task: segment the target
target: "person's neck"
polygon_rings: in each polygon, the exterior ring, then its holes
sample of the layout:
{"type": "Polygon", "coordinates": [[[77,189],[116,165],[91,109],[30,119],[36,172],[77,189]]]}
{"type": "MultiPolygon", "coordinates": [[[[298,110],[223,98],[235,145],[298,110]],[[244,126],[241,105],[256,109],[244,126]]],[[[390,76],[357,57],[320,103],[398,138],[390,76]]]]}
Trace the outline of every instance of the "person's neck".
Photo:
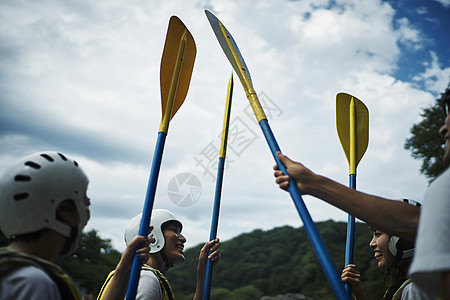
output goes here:
{"type": "Polygon", "coordinates": [[[153,268],[156,269],[162,273],[165,274],[168,269],[166,263],[163,259],[160,253],[156,253],[154,254],[150,254],[150,257],[148,261],[147,260],[147,265],[148,265],[153,268]]]}
{"type": "Polygon", "coordinates": [[[51,262],[55,262],[59,257],[63,247],[65,239],[62,235],[52,231],[50,231],[43,234],[38,240],[29,242],[18,240],[13,241],[8,247],[9,249],[31,255],[47,260],[51,262]]]}

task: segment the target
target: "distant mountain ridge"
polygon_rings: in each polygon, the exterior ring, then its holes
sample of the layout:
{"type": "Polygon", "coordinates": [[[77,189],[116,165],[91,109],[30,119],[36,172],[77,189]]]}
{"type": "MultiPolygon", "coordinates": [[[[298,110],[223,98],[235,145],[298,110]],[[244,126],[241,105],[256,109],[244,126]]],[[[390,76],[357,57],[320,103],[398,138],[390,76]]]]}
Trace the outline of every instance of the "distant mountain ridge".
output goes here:
{"type": "MultiPolygon", "coordinates": [[[[266,299],[303,299],[301,298],[274,298],[278,295],[289,294],[303,295],[315,299],[334,299],[334,295],[303,227],[295,228],[288,226],[283,226],[266,231],[258,230],[243,234],[222,243],[221,250],[222,259],[213,271],[211,299],[261,299],[264,295],[266,299]]],[[[357,222],[355,228],[355,248],[354,261],[362,275],[363,287],[369,299],[381,299],[385,286],[384,276],[372,266],[373,252],[368,245],[373,235],[366,224],[357,222]]],[[[195,290],[196,272],[199,251],[202,245],[198,245],[185,251],[186,261],[170,270],[167,274],[178,300],[191,299],[195,290]]],[[[339,275],[344,267],[346,232],[347,223],[330,221],[317,222],[316,226],[335,265],[339,275]]]]}

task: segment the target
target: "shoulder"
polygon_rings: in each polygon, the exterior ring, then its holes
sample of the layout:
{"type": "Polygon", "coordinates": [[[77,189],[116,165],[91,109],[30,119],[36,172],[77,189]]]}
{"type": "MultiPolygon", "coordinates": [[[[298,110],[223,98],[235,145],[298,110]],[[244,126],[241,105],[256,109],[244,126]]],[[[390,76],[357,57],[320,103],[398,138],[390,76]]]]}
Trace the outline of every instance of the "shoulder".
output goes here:
{"type": "Polygon", "coordinates": [[[157,277],[151,270],[145,269],[141,270],[136,299],[139,300],[162,299],[162,293],[159,281],[157,277]]]}
{"type": "MultiPolygon", "coordinates": [[[[424,207],[430,203],[436,204],[438,199],[447,199],[450,195],[450,168],[449,168],[440,175],[431,183],[426,192],[424,198],[424,207]]],[[[444,203],[440,203],[441,205],[446,204],[444,203]]],[[[449,201],[443,201],[448,202],[449,201]]]]}
{"type": "Polygon", "coordinates": [[[418,258],[422,255],[426,256],[430,254],[434,256],[436,252],[450,253],[449,249],[450,237],[448,234],[448,229],[450,226],[450,200],[450,169],[448,169],[431,184],[426,193],[424,199],[424,204],[421,210],[418,232],[416,243],[418,258]]]}
{"type": "Polygon", "coordinates": [[[441,293],[441,273],[450,270],[450,236],[447,231],[450,226],[450,188],[450,169],[448,169],[436,179],[435,179],[428,189],[425,195],[424,204],[421,209],[419,225],[416,241],[416,248],[411,266],[409,272],[411,279],[420,287],[425,290],[441,293]]]}
{"type": "MultiPolygon", "coordinates": [[[[424,205],[422,206],[416,243],[417,251],[415,256],[420,257],[428,257],[441,260],[443,254],[450,255],[450,249],[449,245],[450,241],[450,235],[448,235],[448,229],[450,226],[450,197],[450,169],[448,169],[431,184],[426,193],[424,199],[424,205]]],[[[437,264],[440,265],[442,261],[437,264]]]]}
{"type": "Polygon", "coordinates": [[[142,269],[140,275],[141,278],[146,278],[143,280],[147,281],[156,282],[159,284],[159,281],[156,275],[152,270],[148,269],[142,269]]]}
{"type": "Polygon", "coordinates": [[[417,286],[414,282],[410,282],[405,286],[404,287],[401,294],[401,300],[428,300],[435,299],[435,296],[428,293],[417,286]]]}
{"type": "Polygon", "coordinates": [[[47,299],[51,300],[56,299],[61,299],[58,287],[52,279],[42,270],[34,266],[24,266],[16,269],[1,277],[1,299],[28,299],[32,300],[43,299],[47,299]]]}

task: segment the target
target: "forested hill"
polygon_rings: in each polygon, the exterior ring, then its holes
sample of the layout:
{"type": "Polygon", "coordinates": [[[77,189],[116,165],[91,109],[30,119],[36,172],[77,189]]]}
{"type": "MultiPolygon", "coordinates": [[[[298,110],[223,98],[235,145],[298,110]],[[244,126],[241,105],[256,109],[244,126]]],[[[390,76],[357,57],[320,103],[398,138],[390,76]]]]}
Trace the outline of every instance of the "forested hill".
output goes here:
{"type": "MultiPolygon", "coordinates": [[[[221,244],[221,262],[213,269],[211,300],[233,300],[260,299],[264,296],[275,296],[281,294],[302,294],[313,299],[334,299],[330,286],[303,228],[294,228],[287,226],[266,231],[256,230],[250,233],[240,235],[221,244]]],[[[58,262],[76,281],[83,294],[97,295],[107,275],[116,266],[121,254],[111,246],[111,241],[100,238],[94,229],[82,235],[78,249],[73,255],[61,257],[58,262]]],[[[372,235],[366,224],[356,223],[355,233],[355,262],[362,275],[364,289],[369,299],[381,299],[385,287],[384,278],[372,264],[373,252],[368,245],[372,235]]],[[[196,281],[196,269],[201,245],[185,250],[186,258],[185,263],[178,264],[166,274],[172,284],[177,300],[193,299],[196,281]]],[[[342,270],[344,263],[346,231],[346,223],[327,221],[315,224],[334,262],[338,273],[342,270]]],[[[0,234],[0,246],[5,245],[9,242],[0,234]]]]}
{"type": "MultiPolygon", "coordinates": [[[[289,226],[285,226],[266,231],[258,230],[238,236],[228,241],[222,243],[221,250],[222,259],[213,271],[211,299],[259,299],[263,296],[273,296],[290,293],[302,294],[315,299],[334,299],[333,293],[319,262],[303,228],[293,228],[289,226]]],[[[368,245],[372,235],[367,225],[363,223],[356,223],[355,234],[355,254],[354,261],[363,276],[363,287],[369,299],[380,299],[383,294],[385,283],[384,276],[379,273],[372,262],[373,252],[368,245]]],[[[195,290],[197,261],[201,245],[185,250],[186,262],[173,267],[167,274],[178,300],[191,299],[195,290]]],[[[316,223],[317,228],[336,267],[338,274],[342,269],[344,264],[346,231],[346,223],[340,222],[327,221],[316,223]]]]}

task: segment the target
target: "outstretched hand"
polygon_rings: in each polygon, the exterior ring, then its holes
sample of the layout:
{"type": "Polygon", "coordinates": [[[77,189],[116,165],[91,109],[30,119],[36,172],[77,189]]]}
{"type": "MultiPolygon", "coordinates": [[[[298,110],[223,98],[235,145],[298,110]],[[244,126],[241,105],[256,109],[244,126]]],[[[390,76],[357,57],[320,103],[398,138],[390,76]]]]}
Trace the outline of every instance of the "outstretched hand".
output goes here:
{"type": "Polygon", "coordinates": [[[299,190],[303,194],[309,194],[308,185],[312,180],[315,174],[300,163],[293,161],[289,158],[277,151],[277,156],[280,161],[286,168],[288,174],[284,174],[276,164],[273,168],[274,170],[274,177],[276,178],[276,182],[282,190],[287,190],[290,183],[290,177],[294,180],[299,190]],[[289,178],[288,173],[290,176],[289,178]]]}

